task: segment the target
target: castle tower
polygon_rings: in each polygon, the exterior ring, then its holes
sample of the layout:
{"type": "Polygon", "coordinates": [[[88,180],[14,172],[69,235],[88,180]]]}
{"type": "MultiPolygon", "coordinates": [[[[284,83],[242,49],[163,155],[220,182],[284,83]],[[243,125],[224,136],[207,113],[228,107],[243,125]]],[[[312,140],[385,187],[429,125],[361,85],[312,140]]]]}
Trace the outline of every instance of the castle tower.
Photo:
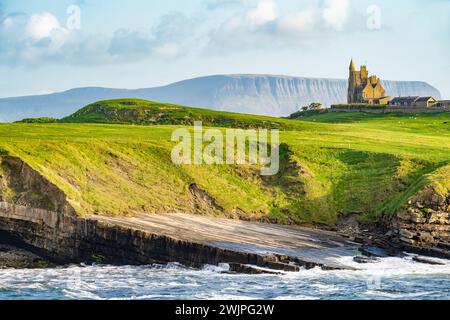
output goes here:
{"type": "Polygon", "coordinates": [[[350,72],[355,71],[356,71],[356,66],[353,60],[353,59],[352,57],[350,64],[350,72]]]}
{"type": "Polygon", "coordinates": [[[348,91],[348,103],[353,103],[356,99],[356,89],[358,85],[359,79],[360,78],[357,69],[356,71],[356,66],[353,59],[352,58],[350,64],[349,68],[349,72],[348,91]]]}
{"type": "Polygon", "coordinates": [[[386,92],[381,83],[381,81],[378,77],[374,75],[370,76],[366,66],[361,66],[360,70],[357,70],[354,62],[352,58],[349,67],[348,94],[347,102],[350,104],[355,103],[370,103],[368,104],[380,103],[386,100],[386,92]]]}

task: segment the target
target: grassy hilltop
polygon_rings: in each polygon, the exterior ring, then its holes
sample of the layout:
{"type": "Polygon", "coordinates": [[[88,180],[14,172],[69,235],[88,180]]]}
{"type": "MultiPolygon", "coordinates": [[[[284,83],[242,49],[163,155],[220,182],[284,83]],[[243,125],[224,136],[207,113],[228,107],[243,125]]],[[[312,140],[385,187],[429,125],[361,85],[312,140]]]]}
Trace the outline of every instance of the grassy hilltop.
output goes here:
{"type": "Polygon", "coordinates": [[[430,182],[443,192],[448,192],[450,176],[450,114],[416,115],[368,115],[361,113],[329,113],[292,120],[236,114],[148,102],[140,100],[116,100],[95,103],[56,123],[24,123],[0,125],[0,154],[18,156],[64,191],[79,214],[98,214],[129,215],[137,212],[160,213],[177,211],[206,213],[252,219],[275,219],[282,222],[334,224],[339,214],[360,214],[362,219],[370,221],[384,214],[393,214],[413,195],[430,182]],[[259,168],[250,166],[187,166],[176,166],[171,162],[170,153],[175,143],[170,141],[173,130],[183,126],[189,128],[195,120],[202,120],[205,126],[251,128],[281,128],[282,152],[282,165],[278,176],[265,178],[259,175],[259,168]],[[198,188],[214,200],[212,205],[204,202],[198,194],[198,188]]]}
{"type": "Polygon", "coordinates": [[[285,128],[288,124],[271,117],[248,115],[210,110],[149,101],[137,99],[120,99],[118,100],[100,101],[89,105],[83,108],[72,115],[61,120],[62,123],[91,123],[114,124],[157,125],[192,125],[194,121],[202,121],[205,125],[223,127],[280,127],[285,128]]]}

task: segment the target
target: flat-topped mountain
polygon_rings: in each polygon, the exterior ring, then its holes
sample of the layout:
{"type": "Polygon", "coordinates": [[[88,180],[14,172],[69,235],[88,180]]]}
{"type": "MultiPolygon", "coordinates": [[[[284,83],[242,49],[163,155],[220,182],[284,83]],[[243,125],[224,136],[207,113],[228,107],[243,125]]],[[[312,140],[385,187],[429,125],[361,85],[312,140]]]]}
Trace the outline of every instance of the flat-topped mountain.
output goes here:
{"type": "MultiPolygon", "coordinates": [[[[319,102],[325,105],[345,102],[347,98],[347,80],[309,78],[266,75],[217,75],[197,78],[174,83],[166,86],[134,90],[93,87],[72,89],[67,91],[53,94],[0,99],[0,121],[13,121],[33,117],[48,117],[61,118],[70,115],[81,107],[95,101],[124,98],[134,98],[173,103],[217,110],[273,116],[286,116],[298,110],[298,106],[307,105],[312,102],[319,102]]],[[[383,85],[390,96],[404,96],[415,95],[440,97],[440,93],[437,89],[425,82],[396,81],[383,81],[383,85]]]]}

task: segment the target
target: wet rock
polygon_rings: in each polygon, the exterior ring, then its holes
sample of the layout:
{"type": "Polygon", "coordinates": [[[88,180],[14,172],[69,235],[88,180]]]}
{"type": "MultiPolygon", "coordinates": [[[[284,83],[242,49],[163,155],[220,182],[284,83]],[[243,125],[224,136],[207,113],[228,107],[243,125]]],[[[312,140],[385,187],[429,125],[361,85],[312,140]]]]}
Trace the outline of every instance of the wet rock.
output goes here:
{"type": "Polygon", "coordinates": [[[370,257],[381,258],[388,257],[389,255],[386,250],[383,249],[378,247],[364,247],[360,249],[359,250],[363,256],[364,255],[366,257],[370,257]]]}
{"type": "Polygon", "coordinates": [[[438,248],[439,247],[446,250],[450,251],[450,243],[448,242],[438,242],[437,246],[438,244],[438,248]]]}
{"type": "Polygon", "coordinates": [[[444,265],[446,264],[429,258],[419,257],[415,256],[414,258],[413,256],[413,261],[420,263],[432,265],[444,265]]]}
{"type": "Polygon", "coordinates": [[[375,257],[374,257],[357,256],[353,258],[353,261],[360,264],[375,263],[381,262],[380,261],[380,259],[375,257]]]}
{"type": "Polygon", "coordinates": [[[283,263],[277,262],[267,262],[264,266],[270,269],[279,270],[290,272],[298,272],[300,271],[300,267],[296,265],[283,263]]]}
{"type": "Polygon", "coordinates": [[[9,245],[0,244],[0,269],[12,268],[16,269],[31,268],[43,268],[50,267],[54,266],[54,265],[41,256],[37,255],[26,250],[9,245]]]}

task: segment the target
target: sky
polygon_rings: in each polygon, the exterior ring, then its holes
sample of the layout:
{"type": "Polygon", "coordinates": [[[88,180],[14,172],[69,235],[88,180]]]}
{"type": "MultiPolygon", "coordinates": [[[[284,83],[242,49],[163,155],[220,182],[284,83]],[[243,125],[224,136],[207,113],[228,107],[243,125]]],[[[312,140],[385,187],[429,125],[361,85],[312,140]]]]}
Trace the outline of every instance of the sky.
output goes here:
{"type": "Polygon", "coordinates": [[[216,74],[270,74],[325,78],[347,78],[349,62],[352,56],[357,64],[367,64],[369,71],[386,80],[409,80],[426,81],[440,90],[444,99],[450,99],[450,0],[202,0],[39,0],[0,0],[0,97],[50,93],[78,87],[96,86],[124,88],[143,88],[157,86],[195,77],[216,74]]]}

